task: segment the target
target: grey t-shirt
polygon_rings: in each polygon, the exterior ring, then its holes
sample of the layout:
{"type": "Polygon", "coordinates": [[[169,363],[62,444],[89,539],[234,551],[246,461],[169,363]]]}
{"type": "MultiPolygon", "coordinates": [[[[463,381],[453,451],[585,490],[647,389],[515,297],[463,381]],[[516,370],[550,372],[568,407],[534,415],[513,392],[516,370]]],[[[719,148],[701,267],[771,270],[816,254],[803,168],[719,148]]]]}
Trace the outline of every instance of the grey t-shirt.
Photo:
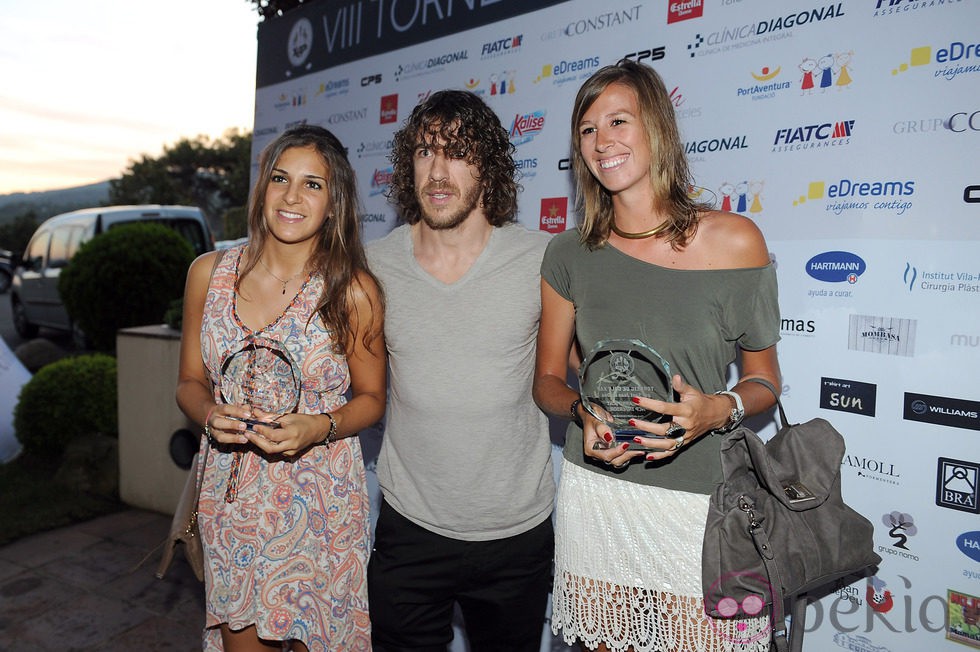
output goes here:
{"type": "MultiPolygon", "coordinates": [[[[628,256],[610,244],[591,251],[579,242],[579,232],[575,230],[556,235],[550,242],[542,264],[542,277],[557,293],[574,304],[576,337],[584,357],[598,341],[604,339],[640,339],[668,360],[672,373],[679,373],[686,382],[707,394],[726,389],[728,365],[735,360],[737,349],[762,350],[779,341],[779,317],[775,269],[770,265],[760,268],[695,270],[681,270],[662,267],[628,256]]],[[[632,462],[626,470],[615,472],[616,477],[639,483],[708,495],[722,479],[720,464],[721,436],[708,434],[664,462],[632,462]]],[[[582,448],[582,430],[573,423],[566,432],[565,459],[596,472],[611,474],[609,468],[585,457],[582,448]]]]}
{"type": "Polygon", "coordinates": [[[527,532],[550,516],[555,493],[547,417],[534,404],[531,392],[540,309],[540,262],[550,236],[513,224],[494,228],[483,252],[463,277],[450,285],[440,282],[421,268],[414,256],[410,227],[402,226],[367,246],[370,267],[382,283],[386,296],[385,336],[389,355],[389,394],[385,432],[378,464],[378,478],[386,500],[394,509],[417,524],[440,535],[461,540],[492,540],[527,532]]]}

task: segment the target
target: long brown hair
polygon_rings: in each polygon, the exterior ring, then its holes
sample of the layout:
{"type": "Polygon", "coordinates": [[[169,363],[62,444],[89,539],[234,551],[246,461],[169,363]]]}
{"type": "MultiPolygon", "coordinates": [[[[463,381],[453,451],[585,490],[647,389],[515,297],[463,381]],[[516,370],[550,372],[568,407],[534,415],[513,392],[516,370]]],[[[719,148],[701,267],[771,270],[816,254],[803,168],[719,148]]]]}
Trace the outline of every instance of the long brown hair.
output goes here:
{"type": "Polygon", "coordinates": [[[493,226],[500,226],[516,219],[518,190],[516,164],[513,158],[515,148],[496,114],[484,101],[471,92],[459,90],[442,90],[434,93],[414,108],[404,125],[394,136],[394,144],[390,159],[393,164],[393,173],[389,188],[389,198],[399,209],[401,219],[410,224],[418,223],[421,216],[414,180],[414,151],[421,145],[431,145],[435,139],[441,139],[448,151],[464,152],[467,161],[476,166],[483,195],[483,209],[488,222],[493,226]]]}
{"type": "Polygon", "coordinates": [[[336,334],[335,345],[338,351],[346,355],[350,353],[358,328],[356,313],[352,308],[355,282],[359,284],[358,275],[363,274],[375,280],[382,304],[372,306],[372,323],[367,325],[363,341],[365,346],[370,345],[370,335],[382,318],[383,298],[381,286],[369,269],[360,234],[358,211],[359,207],[355,174],[347,158],[347,150],[329,130],[315,125],[301,125],[287,130],[265,148],[260,155],[258,176],[250,197],[248,210],[249,250],[256,253],[247,257],[236,283],[237,292],[242,280],[256,265],[268,234],[268,228],[263,212],[264,199],[275,165],[287,149],[311,147],[321,156],[328,170],[327,182],[329,201],[328,214],[317,237],[313,253],[307,263],[307,270],[316,270],[325,282],[314,313],[319,315],[327,328],[336,334]]]}
{"type": "Polygon", "coordinates": [[[576,208],[584,216],[580,229],[583,243],[591,247],[599,247],[607,240],[614,217],[611,194],[594,177],[583,159],[580,148],[580,124],[585,113],[608,86],[615,83],[624,85],[635,93],[640,114],[639,118],[648,137],[651,156],[650,178],[655,202],[651,209],[666,214],[667,224],[662,236],[676,249],[683,248],[696,231],[699,212],[712,208],[709,204],[698,202],[691,197],[690,189],[693,184],[670,96],[660,76],[651,67],[624,59],[615,64],[601,68],[582,85],[575,99],[571,122],[571,144],[572,168],[576,186],[576,208]]]}

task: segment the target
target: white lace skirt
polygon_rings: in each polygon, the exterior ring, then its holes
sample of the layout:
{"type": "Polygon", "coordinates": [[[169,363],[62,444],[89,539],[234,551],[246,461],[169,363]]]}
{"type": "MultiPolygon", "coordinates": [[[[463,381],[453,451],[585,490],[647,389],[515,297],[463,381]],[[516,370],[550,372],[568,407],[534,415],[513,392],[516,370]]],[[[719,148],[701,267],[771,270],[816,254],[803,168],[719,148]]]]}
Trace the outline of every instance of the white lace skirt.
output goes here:
{"type": "Polygon", "coordinates": [[[767,651],[770,631],[768,617],[716,620],[704,615],[701,581],[701,551],[709,496],[635,484],[592,472],[563,460],[556,512],[556,541],[552,628],[557,635],[560,631],[566,643],[582,642],[591,649],[603,643],[612,651],[675,652],[767,651]]]}

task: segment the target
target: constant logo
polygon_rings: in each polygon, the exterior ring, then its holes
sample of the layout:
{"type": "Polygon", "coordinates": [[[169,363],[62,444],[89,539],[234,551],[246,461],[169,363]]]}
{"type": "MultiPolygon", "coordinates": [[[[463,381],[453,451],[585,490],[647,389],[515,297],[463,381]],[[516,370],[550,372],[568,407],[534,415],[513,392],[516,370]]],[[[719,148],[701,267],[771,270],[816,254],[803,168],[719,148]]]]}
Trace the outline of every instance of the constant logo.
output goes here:
{"type": "Polygon", "coordinates": [[[610,28],[615,29],[638,20],[643,4],[638,3],[633,6],[623,10],[603,12],[577,19],[550,30],[545,31],[540,37],[542,41],[565,37],[573,37],[598,31],[603,31],[610,28]]]}

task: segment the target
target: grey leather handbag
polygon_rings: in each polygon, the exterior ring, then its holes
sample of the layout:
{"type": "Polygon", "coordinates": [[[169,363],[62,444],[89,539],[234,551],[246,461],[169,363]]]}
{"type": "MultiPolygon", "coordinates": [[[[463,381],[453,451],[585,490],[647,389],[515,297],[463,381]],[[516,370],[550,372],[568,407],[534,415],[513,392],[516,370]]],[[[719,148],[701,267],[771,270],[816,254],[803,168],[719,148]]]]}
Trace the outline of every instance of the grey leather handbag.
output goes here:
{"type": "Polygon", "coordinates": [[[776,394],[781,429],[765,444],[752,430],[742,426],[727,435],[720,450],[724,480],[710,497],[702,555],[702,581],[706,614],[716,618],[739,616],[737,606],[758,605],[755,614],[767,607],[771,626],[771,646],[780,651],[802,649],[803,622],[806,603],[805,594],[850,576],[858,576],[882,561],[873,548],[873,524],[844,503],[841,495],[840,470],[845,448],[843,438],[827,420],[816,418],[801,424],[790,425],[774,388],[767,382],[752,378],[776,394]],[[792,623],[789,644],[786,637],[785,602],[792,600],[792,623]]]}

